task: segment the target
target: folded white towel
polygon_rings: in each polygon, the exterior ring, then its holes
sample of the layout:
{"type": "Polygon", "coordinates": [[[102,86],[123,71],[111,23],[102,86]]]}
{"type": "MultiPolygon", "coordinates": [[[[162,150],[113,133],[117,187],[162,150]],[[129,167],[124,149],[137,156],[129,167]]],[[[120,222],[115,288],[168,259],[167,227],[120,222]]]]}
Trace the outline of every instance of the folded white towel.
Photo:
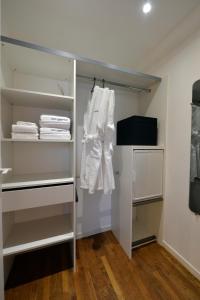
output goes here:
{"type": "Polygon", "coordinates": [[[30,133],[12,133],[12,139],[21,139],[34,140],[38,140],[38,134],[30,133]]]}
{"type": "Polygon", "coordinates": [[[71,140],[71,134],[40,134],[40,139],[47,140],[62,140],[67,141],[71,140]]]}
{"type": "Polygon", "coordinates": [[[41,115],[40,118],[41,121],[45,121],[49,122],[53,121],[60,122],[66,122],[70,123],[70,118],[62,116],[50,115],[41,115]]]}
{"type": "Polygon", "coordinates": [[[19,125],[32,126],[36,126],[37,127],[36,123],[31,122],[17,121],[16,124],[19,125]]]}
{"type": "Polygon", "coordinates": [[[46,122],[40,121],[39,124],[40,122],[40,127],[54,128],[58,128],[68,130],[70,129],[70,123],[64,122],[46,122]]]}
{"type": "Polygon", "coordinates": [[[71,136],[70,132],[68,130],[66,133],[40,133],[40,135],[49,136],[68,136],[66,137],[71,136]]]}
{"type": "Polygon", "coordinates": [[[44,133],[49,134],[54,133],[52,134],[57,133],[67,133],[70,131],[68,130],[59,128],[55,128],[41,127],[40,129],[40,133],[44,133]]]}
{"type": "Polygon", "coordinates": [[[31,125],[19,125],[13,124],[12,127],[12,132],[17,133],[36,133],[38,132],[38,128],[34,125],[30,126],[31,125]]]}

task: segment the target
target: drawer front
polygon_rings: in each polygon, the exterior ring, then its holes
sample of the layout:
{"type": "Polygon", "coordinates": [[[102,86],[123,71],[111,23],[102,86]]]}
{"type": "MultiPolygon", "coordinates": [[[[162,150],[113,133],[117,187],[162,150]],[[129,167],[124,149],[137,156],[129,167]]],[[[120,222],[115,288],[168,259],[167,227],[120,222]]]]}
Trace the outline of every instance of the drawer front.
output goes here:
{"type": "Polygon", "coordinates": [[[153,198],[157,198],[162,197],[163,191],[163,150],[140,150],[134,151],[133,168],[135,175],[133,181],[133,191],[134,197],[133,201],[141,201],[153,198]]]}
{"type": "Polygon", "coordinates": [[[3,212],[16,211],[18,210],[32,208],[64,203],[73,202],[73,184],[65,185],[45,187],[38,188],[26,189],[11,191],[6,191],[2,193],[2,202],[3,212]]]}

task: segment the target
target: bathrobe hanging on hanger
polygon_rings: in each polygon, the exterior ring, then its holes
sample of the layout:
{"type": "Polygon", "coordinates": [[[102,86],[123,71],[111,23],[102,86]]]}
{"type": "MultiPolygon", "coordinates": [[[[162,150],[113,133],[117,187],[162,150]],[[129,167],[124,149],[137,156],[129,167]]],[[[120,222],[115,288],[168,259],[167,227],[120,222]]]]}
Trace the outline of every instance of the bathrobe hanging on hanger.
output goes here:
{"type": "Polygon", "coordinates": [[[90,101],[89,100],[87,111],[84,117],[84,135],[82,145],[81,176],[80,174],[81,184],[81,188],[88,189],[89,193],[94,193],[95,190],[104,190],[104,193],[110,193],[115,188],[112,163],[112,147],[114,132],[114,125],[113,118],[115,101],[114,96],[114,91],[110,90],[107,88],[102,88],[95,86],[94,92],[90,101]]]}

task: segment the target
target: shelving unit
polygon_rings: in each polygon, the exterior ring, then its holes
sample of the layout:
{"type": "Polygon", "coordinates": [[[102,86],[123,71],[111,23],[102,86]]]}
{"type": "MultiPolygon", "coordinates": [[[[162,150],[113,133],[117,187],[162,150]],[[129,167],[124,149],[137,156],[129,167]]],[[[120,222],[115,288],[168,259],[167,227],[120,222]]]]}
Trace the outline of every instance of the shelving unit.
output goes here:
{"type": "MultiPolygon", "coordinates": [[[[75,239],[75,162],[76,110],[76,87],[75,83],[76,73],[76,62],[72,59],[68,59],[55,55],[3,42],[1,51],[2,59],[1,120],[1,159],[2,167],[8,166],[12,171],[7,175],[3,177],[2,189],[3,225],[3,255],[11,260],[17,254],[68,241],[72,244],[72,255],[75,267],[76,246],[75,239]],[[39,125],[40,114],[49,114],[70,117],[72,140],[63,140],[51,139],[45,140],[11,139],[11,126],[18,121],[34,122],[39,125]]],[[[10,268],[5,259],[5,276],[7,278],[10,268]]]]}
{"type": "Polygon", "coordinates": [[[3,251],[3,255],[6,256],[16,254],[41,248],[56,244],[70,240],[74,239],[74,234],[73,229],[71,224],[70,215],[65,217],[58,216],[31,221],[15,224],[11,230],[5,242],[3,251]]]}

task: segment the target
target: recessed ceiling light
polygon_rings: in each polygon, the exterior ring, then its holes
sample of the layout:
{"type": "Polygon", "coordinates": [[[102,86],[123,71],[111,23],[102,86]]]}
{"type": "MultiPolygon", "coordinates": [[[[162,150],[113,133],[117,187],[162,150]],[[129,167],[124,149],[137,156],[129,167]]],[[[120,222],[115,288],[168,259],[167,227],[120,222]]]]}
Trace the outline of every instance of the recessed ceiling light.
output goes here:
{"type": "Polygon", "coordinates": [[[147,14],[151,11],[152,7],[152,6],[150,2],[146,2],[145,4],[144,2],[143,9],[143,13],[146,14],[147,14]]]}

